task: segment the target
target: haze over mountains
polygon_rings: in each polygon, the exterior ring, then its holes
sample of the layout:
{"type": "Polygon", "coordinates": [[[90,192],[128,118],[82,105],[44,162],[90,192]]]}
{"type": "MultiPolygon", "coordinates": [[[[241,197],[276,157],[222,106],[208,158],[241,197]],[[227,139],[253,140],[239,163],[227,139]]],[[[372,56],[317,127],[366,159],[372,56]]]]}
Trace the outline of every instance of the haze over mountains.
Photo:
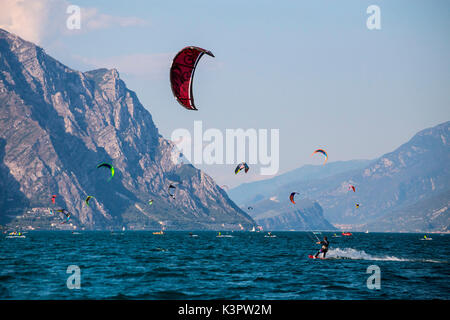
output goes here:
{"type": "Polygon", "coordinates": [[[361,169],[367,166],[372,160],[353,160],[351,161],[345,161],[329,162],[326,166],[306,165],[288,172],[269,179],[248,183],[244,183],[230,190],[229,193],[230,197],[237,203],[242,204],[254,202],[263,199],[266,194],[271,193],[276,189],[287,185],[291,183],[299,183],[317,179],[326,178],[340,173],[344,173],[352,170],[361,169]]]}
{"type": "Polygon", "coordinates": [[[0,223],[21,227],[30,226],[43,229],[69,227],[61,224],[59,218],[49,213],[49,209],[65,208],[72,213],[70,227],[93,229],[120,228],[134,229],[201,230],[232,230],[249,229],[255,225],[254,221],[230,200],[225,192],[207,175],[188,164],[177,164],[173,156],[174,145],[159,134],[150,114],[140,103],[135,93],[127,88],[116,70],[100,69],[82,73],[69,68],[47,55],[43,49],[12,34],[0,29],[0,223]],[[115,177],[108,182],[110,171],[95,168],[100,162],[110,162],[115,168],[115,177]],[[176,184],[175,200],[168,196],[168,188],[171,183],[176,184]],[[89,195],[95,196],[88,207],[83,200],[89,195]],[[57,195],[55,204],[50,203],[52,194],[57,195]],[[152,206],[148,203],[150,199],[154,200],[152,206]]]}
{"type": "Polygon", "coordinates": [[[322,208],[318,202],[305,199],[298,200],[295,205],[288,201],[279,201],[275,199],[264,199],[254,204],[248,212],[258,224],[266,230],[290,231],[335,230],[338,229],[328,222],[324,217],[322,208]]]}
{"type": "MultiPolygon", "coordinates": [[[[280,201],[287,202],[291,192],[295,191],[301,193],[297,198],[314,199],[323,207],[323,216],[335,225],[346,225],[354,230],[391,231],[405,231],[409,232],[422,231],[449,231],[450,219],[450,120],[437,126],[420,131],[409,141],[392,152],[388,153],[373,161],[354,161],[329,163],[323,166],[306,166],[269,180],[245,184],[229,191],[230,197],[243,207],[250,206],[256,207],[264,201],[280,201]],[[356,186],[356,192],[349,190],[349,185],[356,186]],[[359,209],[354,205],[360,203],[359,209]]],[[[286,212],[285,207],[279,206],[278,213],[286,212]]],[[[264,213],[258,211],[258,216],[264,213]]],[[[274,208],[270,209],[274,215],[274,208]]],[[[257,222],[259,217],[254,216],[257,222]]]]}

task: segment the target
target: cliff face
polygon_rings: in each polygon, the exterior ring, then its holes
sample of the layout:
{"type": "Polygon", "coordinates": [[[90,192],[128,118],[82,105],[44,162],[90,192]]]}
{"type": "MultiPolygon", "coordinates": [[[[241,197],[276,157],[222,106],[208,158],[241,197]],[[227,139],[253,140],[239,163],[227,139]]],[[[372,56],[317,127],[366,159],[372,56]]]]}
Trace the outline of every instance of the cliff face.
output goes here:
{"type": "Polygon", "coordinates": [[[33,224],[39,218],[53,221],[57,217],[48,217],[48,207],[65,208],[73,213],[71,221],[76,226],[90,228],[112,228],[125,226],[132,229],[152,228],[183,229],[240,229],[239,224],[249,229],[255,222],[234,204],[212,178],[188,164],[178,164],[173,159],[173,144],[160,136],[150,114],[140,103],[135,93],[127,88],[116,70],[101,69],[82,73],[69,68],[47,55],[43,49],[0,29],[0,223],[17,222],[17,215],[33,224]],[[109,171],[104,168],[95,168],[101,162],[110,162],[115,168],[115,177],[108,182],[109,171]],[[168,197],[167,187],[175,181],[178,185],[174,199],[168,197]],[[95,197],[88,207],[83,201],[88,194],[95,197]],[[52,204],[50,199],[53,194],[57,195],[56,204],[52,204]],[[148,204],[149,199],[153,199],[153,206],[148,204]]]}

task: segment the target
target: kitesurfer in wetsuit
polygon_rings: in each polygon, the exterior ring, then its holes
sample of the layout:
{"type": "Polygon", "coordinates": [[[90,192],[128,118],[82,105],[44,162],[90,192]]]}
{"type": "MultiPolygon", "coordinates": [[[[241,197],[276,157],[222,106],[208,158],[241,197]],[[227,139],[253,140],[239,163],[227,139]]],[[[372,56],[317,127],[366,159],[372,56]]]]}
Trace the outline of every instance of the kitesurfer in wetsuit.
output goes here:
{"type": "Polygon", "coordinates": [[[323,253],[323,257],[324,259],[328,250],[329,242],[329,240],[328,242],[326,235],[323,240],[324,241],[317,242],[317,244],[321,244],[322,246],[320,250],[316,253],[315,258],[317,258],[320,253],[323,253]]]}

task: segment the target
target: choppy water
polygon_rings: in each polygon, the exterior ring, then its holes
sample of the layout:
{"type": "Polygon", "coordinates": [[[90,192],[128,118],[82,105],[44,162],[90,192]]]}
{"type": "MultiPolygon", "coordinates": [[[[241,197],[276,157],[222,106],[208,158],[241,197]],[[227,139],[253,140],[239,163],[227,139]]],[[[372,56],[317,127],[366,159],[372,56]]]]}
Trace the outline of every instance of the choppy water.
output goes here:
{"type": "Polygon", "coordinates": [[[6,239],[3,234],[0,240],[0,299],[7,299],[450,299],[450,269],[449,260],[450,236],[434,234],[432,241],[419,241],[423,235],[411,234],[356,233],[351,237],[332,238],[332,233],[325,233],[331,242],[328,260],[308,260],[307,255],[315,252],[318,248],[311,233],[299,232],[274,232],[277,238],[266,238],[264,233],[227,232],[234,237],[217,238],[215,232],[195,232],[199,237],[189,237],[188,232],[168,232],[164,235],[154,235],[150,232],[82,232],[75,234],[68,232],[29,232],[26,239],[6,239]],[[369,265],[378,265],[381,271],[381,290],[368,290],[366,283],[369,276],[366,272],[369,265]],[[68,290],[66,283],[69,276],[66,272],[69,265],[78,265],[81,271],[81,289],[68,290]]]}

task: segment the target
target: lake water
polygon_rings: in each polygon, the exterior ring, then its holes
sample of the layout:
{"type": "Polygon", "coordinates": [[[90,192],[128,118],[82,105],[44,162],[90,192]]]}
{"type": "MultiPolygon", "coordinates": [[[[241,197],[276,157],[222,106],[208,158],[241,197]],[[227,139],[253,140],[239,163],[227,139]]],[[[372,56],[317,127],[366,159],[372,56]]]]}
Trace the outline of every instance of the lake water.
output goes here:
{"type": "Polygon", "coordinates": [[[333,238],[333,233],[323,232],[319,237],[326,235],[331,242],[327,260],[309,259],[307,254],[314,254],[319,247],[312,233],[304,232],[273,232],[274,238],[265,237],[266,233],[236,232],[221,232],[233,237],[216,237],[218,232],[193,232],[198,237],[190,237],[188,232],[168,232],[163,235],[155,235],[150,232],[88,232],[80,231],[78,235],[70,232],[28,232],[25,239],[8,239],[2,234],[0,241],[0,299],[276,299],[450,299],[449,235],[432,234],[432,241],[421,241],[423,234],[355,233],[350,237],[333,238]],[[66,282],[72,274],[66,272],[70,265],[78,266],[80,271],[80,289],[69,289],[66,282]],[[372,265],[378,266],[380,271],[380,289],[368,289],[367,280],[373,273],[367,273],[367,268],[372,265]]]}

